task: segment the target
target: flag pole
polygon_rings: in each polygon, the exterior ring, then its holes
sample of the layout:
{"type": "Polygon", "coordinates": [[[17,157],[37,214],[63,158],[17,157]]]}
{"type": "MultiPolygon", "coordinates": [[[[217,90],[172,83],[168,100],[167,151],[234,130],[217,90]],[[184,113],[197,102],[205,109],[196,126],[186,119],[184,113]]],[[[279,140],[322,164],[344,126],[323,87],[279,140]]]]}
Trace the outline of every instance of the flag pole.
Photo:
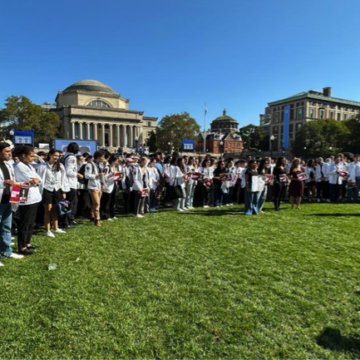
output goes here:
{"type": "Polygon", "coordinates": [[[206,136],[207,138],[206,133],[206,122],[207,108],[207,104],[205,103],[204,119],[204,156],[206,153],[206,136]]]}

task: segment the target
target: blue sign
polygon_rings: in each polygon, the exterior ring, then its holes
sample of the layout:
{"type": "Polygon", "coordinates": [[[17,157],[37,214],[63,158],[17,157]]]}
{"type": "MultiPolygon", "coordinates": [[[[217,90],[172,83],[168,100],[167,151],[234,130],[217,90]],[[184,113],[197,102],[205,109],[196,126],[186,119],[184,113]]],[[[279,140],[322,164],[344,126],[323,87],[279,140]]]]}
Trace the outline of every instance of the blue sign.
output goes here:
{"type": "Polygon", "coordinates": [[[92,155],[97,151],[97,141],[95,140],[84,140],[64,139],[55,139],[54,141],[54,145],[55,149],[63,151],[64,153],[67,151],[67,147],[69,143],[74,142],[78,144],[79,146],[79,151],[78,155],[82,154],[86,152],[92,155]]]}
{"type": "Polygon", "coordinates": [[[29,145],[34,146],[34,132],[33,128],[31,131],[20,131],[13,129],[11,129],[14,134],[13,133],[13,137],[12,141],[14,145],[29,145]]]}
{"type": "Polygon", "coordinates": [[[288,105],[284,107],[284,115],[283,134],[283,148],[287,150],[289,147],[289,131],[290,113],[290,105],[288,105]]]}
{"type": "Polygon", "coordinates": [[[188,151],[194,151],[195,145],[194,147],[195,141],[194,139],[189,139],[189,140],[182,138],[182,141],[181,152],[188,151]]]}

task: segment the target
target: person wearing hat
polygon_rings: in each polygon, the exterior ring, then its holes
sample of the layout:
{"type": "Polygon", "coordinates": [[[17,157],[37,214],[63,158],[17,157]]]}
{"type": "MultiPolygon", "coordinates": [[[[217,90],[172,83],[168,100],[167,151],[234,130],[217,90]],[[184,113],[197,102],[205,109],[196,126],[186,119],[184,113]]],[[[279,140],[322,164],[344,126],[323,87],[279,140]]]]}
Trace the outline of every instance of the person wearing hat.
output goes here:
{"type": "MultiPolygon", "coordinates": [[[[0,251],[2,256],[8,258],[14,258],[18,259],[23,258],[23,255],[13,253],[11,246],[11,236],[12,214],[12,206],[10,202],[11,192],[11,186],[14,182],[15,177],[13,168],[9,162],[11,158],[11,150],[10,145],[6,142],[0,142],[0,251]]],[[[0,266],[4,266],[3,265],[0,261],[0,266]]]]}

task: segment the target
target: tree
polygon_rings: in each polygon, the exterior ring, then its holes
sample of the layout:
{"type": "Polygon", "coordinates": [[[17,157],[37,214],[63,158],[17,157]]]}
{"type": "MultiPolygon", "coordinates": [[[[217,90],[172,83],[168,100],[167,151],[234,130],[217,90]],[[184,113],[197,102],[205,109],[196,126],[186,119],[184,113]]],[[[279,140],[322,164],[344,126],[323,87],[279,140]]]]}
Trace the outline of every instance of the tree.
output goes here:
{"type": "Polygon", "coordinates": [[[350,133],[344,122],[339,121],[332,119],[320,119],[318,120],[305,123],[297,133],[296,138],[292,146],[292,152],[294,156],[308,158],[312,157],[327,156],[342,150],[346,141],[346,140],[350,133]]]}
{"type": "Polygon", "coordinates": [[[241,128],[240,129],[239,131],[242,138],[244,146],[244,148],[249,149],[255,149],[268,150],[268,146],[266,149],[261,149],[264,145],[262,142],[265,136],[263,132],[260,128],[261,127],[257,126],[251,124],[241,128]]]}
{"type": "Polygon", "coordinates": [[[360,114],[358,114],[356,118],[347,120],[348,121],[344,121],[345,126],[349,129],[350,133],[347,137],[346,142],[346,144],[344,144],[344,151],[352,152],[352,153],[356,154],[360,154],[360,136],[359,138],[360,130],[360,114]]]}
{"type": "Polygon", "coordinates": [[[148,139],[147,140],[147,146],[149,146],[149,150],[150,152],[154,152],[158,149],[157,142],[157,133],[152,130],[148,139]]]}
{"type": "Polygon", "coordinates": [[[45,111],[42,107],[33,103],[25,96],[11,96],[6,99],[4,108],[0,110],[0,123],[3,123],[6,128],[10,131],[11,128],[15,128],[16,130],[31,131],[31,129],[35,129],[35,143],[44,142],[49,142],[50,138],[62,137],[62,124],[57,114],[45,111]]]}
{"type": "Polygon", "coordinates": [[[200,131],[200,127],[194,118],[190,117],[190,114],[186,112],[181,112],[183,113],[177,114],[167,115],[162,118],[158,125],[156,133],[157,139],[157,145],[159,149],[170,152],[172,148],[176,149],[180,149],[182,144],[182,138],[189,139],[195,139],[197,135],[200,131]]]}

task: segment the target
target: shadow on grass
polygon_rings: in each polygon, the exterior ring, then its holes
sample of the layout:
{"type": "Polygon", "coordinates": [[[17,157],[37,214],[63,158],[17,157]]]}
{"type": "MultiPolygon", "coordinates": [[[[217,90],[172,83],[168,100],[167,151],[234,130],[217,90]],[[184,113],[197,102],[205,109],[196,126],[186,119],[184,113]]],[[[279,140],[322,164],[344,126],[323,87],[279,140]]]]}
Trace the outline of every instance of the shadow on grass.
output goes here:
{"type": "Polygon", "coordinates": [[[360,337],[356,334],[352,336],[348,337],[341,335],[340,330],[331,328],[325,328],[317,338],[316,340],[317,344],[325,349],[336,351],[343,351],[350,352],[357,355],[360,355],[360,337]]]}
{"type": "Polygon", "coordinates": [[[340,217],[351,216],[360,217],[360,214],[358,213],[313,213],[315,214],[304,215],[306,216],[310,216],[327,217],[340,217]]]}

